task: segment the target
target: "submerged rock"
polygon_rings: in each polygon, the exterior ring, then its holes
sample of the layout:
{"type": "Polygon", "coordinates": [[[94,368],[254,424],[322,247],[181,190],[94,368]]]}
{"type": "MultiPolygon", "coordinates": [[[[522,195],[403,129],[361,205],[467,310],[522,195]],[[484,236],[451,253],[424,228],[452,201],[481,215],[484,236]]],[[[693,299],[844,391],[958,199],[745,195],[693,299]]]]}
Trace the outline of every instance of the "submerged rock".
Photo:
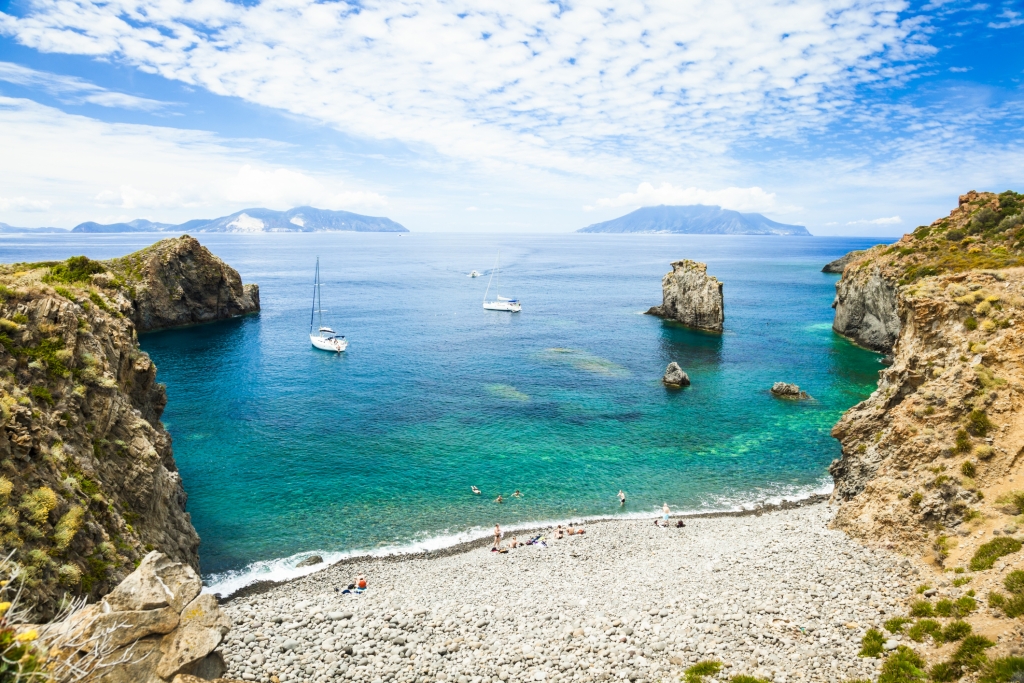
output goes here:
{"type": "Polygon", "coordinates": [[[675,320],[687,326],[710,331],[722,332],[724,319],[723,284],[713,276],[708,276],[706,264],[689,260],[681,260],[672,263],[673,270],[664,276],[662,283],[663,289],[663,303],[648,310],[648,314],[675,320]]]}
{"type": "Polygon", "coordinates": [[[665,385],[670,388],[679,388],[690,385],[690,380],[686,372],[682,370],[680,366],[675,362],[671,362],[667,367],[662,380],[665,385]]]}
{"type": "Polygon", "coordinates": [[[782,382],[775,382],[770,390],[773,395],[780,398],[795,399],[806,399],[810,398],[808,393],[800,389],[798,385],[782,382]]]}
{"type": "Polygon", "coordinates": [[[323,558],[319,555],[313,555],[299,562],[296,566],[297,567],[315,566],[324,562],[323,558]]]}

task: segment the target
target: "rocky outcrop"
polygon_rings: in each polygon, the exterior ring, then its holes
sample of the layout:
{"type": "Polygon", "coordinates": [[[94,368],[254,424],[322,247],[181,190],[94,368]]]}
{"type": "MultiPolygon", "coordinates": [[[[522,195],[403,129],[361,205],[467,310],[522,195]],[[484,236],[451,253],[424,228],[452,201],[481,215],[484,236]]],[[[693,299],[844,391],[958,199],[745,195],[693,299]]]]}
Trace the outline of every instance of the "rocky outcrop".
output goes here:
{"type": "Polygon", "coordinates": [[[663,376],[662,381],[666,387],[677,389],[686,386],[690,386],[690,380],[686,372],[675,362],[670,362],[663,376]]]}
{"type": "Polygon", "coordinates": [[[837,294],[833,303],[835,313],[833,328],[836,332],[849,338],[859,345],[876,351],[890,351],[898,336],[900,323],[896,305],[896,282],[882,274],[879,269],[868,265],[863,271],[854,266],[836,283],[837,294]]]}
{"type": "Polygon", "coordinates": [[[863,249],[849,252],[841,257],[830,262],[823,267],[821,273],[841,274],[849,263],[863,253],[863,249]]]}
{"type": "Polygon", "coordinates": [[[258,312],[260,308],[258,284],[244,285],[237,271],[215,256],[192,237],[184,235],[178,238],[163,240],[147,248],[124,257],[104,262],[110,273],[94,275],[97,284],[117,287],[128,294],[133,307],[129,314],[140,332],[214,321],[258,312]]]}
{"type": "Polygon", "coordinates": [[[708,276],[706,264],[689,260],[682,260],[671,263],[673,270],[665,275],[662,282],[663,292],[663,304],[648,309],[647,314],[654,315],[674,320],[690,327],[717,332],[723,331],[724,315],[723,284],[713,276],[708,276]]]}
{"type": "Polygon", "coordinates": [[[769,392],[774,396],[781,398],[794,400],[809,399],[810,397],[806,391],[802,391],[798,385],[790,383],[780,382],[775,382],[769,392]]]}
{"type": "MultiPolygon", "coordinates": [[[[1005,266],[1021,256],[1019,208],[1024,198],[1018,195],[967,194],[950,216],[907,236],[891,248],[874,248],[846,268],[842,280],[861,278],[853,269],[874,273],[891,283],[899,333],[892,351],[892,365],[881,372],[878,387],[868,399],[847,411],[831,433],[841,442],[842,456],[829,467],[835,481],[834,501],[841,504],[834,523],[859,538],[930,552],[933,535],[954,534],[966,519],[997,520],[1001,514],[993,503],[1005,488],[1007,478],[1024,469],[1024,421],[1020,418],[1024,395],[1024,268],[1005,266]],[[971,233],[979,217],[995,207],[1004,215],[986,219],[991,227],[1006,224],[1008,230],[971,233]]],[[[974,541],[962,541],[959,552],[969,552],[974,541]]]]}
{"type": "Polygon", "coordinates": [[[25,602],[34,606],[39,617],[53,616],[65,594],[94,600],[110,592],[153,549],[197,570],[199,538],[185,509],[187,498],[171,450],[171,438],[159,421],[167,400],[164,387],[156,381],[156,366],[138,346],[135,317],[151,326],[194,322],[253,308],[255,289],[247,296],[236,274],[189,237],[165,241],[124,259],[102,263],[79,257],[64,262],[0,266],[0,544],[27,573],[25,602]],[[139,264],[129,273],[126,263],[139,264]]]}
{"type": "Polygon", "coordinates": [[[190,566],[171,561],[167,556],[154,551],[145,556],[137,569],[101,601],[74,613],[67,620],[40,628],[41,637],[51,652],[60,652],[60,661],[72,661],[76,658],[89,663],[93,673],[88,679],[97,683],[166,683],[195,676],[195,680],[215,679],[225,672],[226,666],[217,649],[230,629],[230,621],[220,608],[214,595],[200,595],[201,579],[190,566]]]}

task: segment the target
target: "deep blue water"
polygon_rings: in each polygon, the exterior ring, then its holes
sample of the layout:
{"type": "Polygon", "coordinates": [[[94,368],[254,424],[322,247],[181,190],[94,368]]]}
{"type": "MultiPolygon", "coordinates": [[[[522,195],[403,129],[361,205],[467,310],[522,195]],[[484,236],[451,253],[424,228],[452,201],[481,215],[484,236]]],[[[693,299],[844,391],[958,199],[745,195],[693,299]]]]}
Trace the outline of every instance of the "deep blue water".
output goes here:
{"type": "MultiPolygon", "coordinates": [[[[334,234],[200,235],[201,241],[261,288],[263,312],[249,318],[141,336],[142,347],[154,358],[170,398],[164,417],[189,497],[189,511],[202,538],[201,559],[205,577],[221,589],[237,583],[239,574],[286,575],[298,554],[315,550],[333,555],[417,544],[424,547],[451,542],[486,527],[586,516],[653,513],[664,501],[681,510],[720,508],[828,488],[827,466],[840,450],[828,432],[843,411],[874,390],[879,356],[855,347],[830,330],[835,277],[818,272],[825,262],[877,239],[633,235],[479,236],[460,234],[334,234]],[[725,285],[726,331],[721,336],[697,332],[639,313],[660,300],[660,279],[680,257],[701,260],[725,285]],[[307,338],[315,257],[320,256],[328,321],[351,341],[341,356],[312,350],[307,338]],[[502,254],[502,293],[522,298],[520,314],[483,311],[481,301],[498,247],[502,254]],[[673,393],[659,383],[666,364],[674,359],[690,374],[693,386],[673,393]],[[773,399],[767,389],[778,380],[799,383],[815,400],[795,403],[773,399]],[[624,511],[615,497],[620,487],[630,496],[624,511]],[[467,278],[473,268],[485,277],[467,278]],[[501,492],[506,504],[491,502],[501,492]]],[[[153,234],[104,236],[4,237],[0,242],[2,261],[55,259],[81,253],[97,258],[120,255],[155,241],[153,234]]]]}

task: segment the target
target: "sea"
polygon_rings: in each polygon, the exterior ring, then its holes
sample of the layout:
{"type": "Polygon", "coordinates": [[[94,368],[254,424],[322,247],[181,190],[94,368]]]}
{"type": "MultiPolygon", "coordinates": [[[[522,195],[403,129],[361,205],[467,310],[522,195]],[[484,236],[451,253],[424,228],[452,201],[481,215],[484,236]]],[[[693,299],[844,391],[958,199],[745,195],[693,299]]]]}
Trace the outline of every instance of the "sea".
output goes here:
{"type": "MultiPolygon", "coordinates": [[[[836,276],[820,272],[825,262],[880,241],[861,238],[666,235],[368,233],[198,234],[202,243],[260,288],[262,312],[243,318],[140,336],[141,347],[153,358],[169,398],[164,417],[188,496],[187,508],[201,537],[201,569],[208,591],[228,594],[255,580],[282,580],[318,569],[295,565],[315,552],[328,562],[352,555],[425,552],[487,535],[497,522],[509,533],[545,524],[610,517],[654,517],[665,502],[679,513],[733,510],[831,491],[827,467],[841,452],[829,431],[844,411],[874,391],[881,356],[857,347],[831,330],[836,276]],[[661,279],[675,259],[701,260],[724,283],[725,332],[706,334],[642,313],[661,301],[661,279]],[[309,342],[315,262],[320,259],[323,320],[350,341],[342,355],[313,350],[309,342]],[[500,294],[522,300],[520,313],[485,311],[481,304],[500,250],[500,294]],[[768,391],[776,381],[795,382],[813,398],[805,401],[776,400],[768,391]],[[673,360],[687,372],[693,384],[681,390],[667,390],[659,379],[673,360]]],[[[166,235],[114,234],[110,235],[5,235],[0,238],[0,262],[54,260],[80,254],[99,259],[127,254],[166,235]]]]}

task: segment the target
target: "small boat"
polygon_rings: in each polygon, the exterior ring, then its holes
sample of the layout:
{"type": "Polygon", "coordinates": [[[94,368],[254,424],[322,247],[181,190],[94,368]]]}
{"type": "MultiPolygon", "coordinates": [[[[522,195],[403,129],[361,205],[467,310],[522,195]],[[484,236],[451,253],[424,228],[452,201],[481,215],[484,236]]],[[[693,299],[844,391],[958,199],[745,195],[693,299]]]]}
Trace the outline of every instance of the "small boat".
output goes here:
{"type": "Polygon", "coordinates": [[[483,309],[490,310],[512,312],[517,312],[521,311],[521,305],[518,299],[505,297],[498,295],[500,280],[500,251],[499,251],[495,269],[491,273],[488,285],[483,302],[483,309]],[[489,289],[493,280],[496,288],[496,299],[488,301],[489,289]]]}
{"type": "Polygon", "coordinates": [[[473,278],[481,277],[479,276],[481,275],[478,271],[474,270],[473,270],[469,273],[468,277],[473,278]]]}
{"type": "Polygon", "coordinates": [[[324,325],[323,320],[320,290],[321,286],[319,278],[319,260],[317,257],[314,289],[309,338],[313,347],[330,352],[340,353],[346,350],[348,342],[343,335],[339,335],[331,328],[324,325]],[[314,319],[319,315],[316,332],[314,332],[314,319]]]}

